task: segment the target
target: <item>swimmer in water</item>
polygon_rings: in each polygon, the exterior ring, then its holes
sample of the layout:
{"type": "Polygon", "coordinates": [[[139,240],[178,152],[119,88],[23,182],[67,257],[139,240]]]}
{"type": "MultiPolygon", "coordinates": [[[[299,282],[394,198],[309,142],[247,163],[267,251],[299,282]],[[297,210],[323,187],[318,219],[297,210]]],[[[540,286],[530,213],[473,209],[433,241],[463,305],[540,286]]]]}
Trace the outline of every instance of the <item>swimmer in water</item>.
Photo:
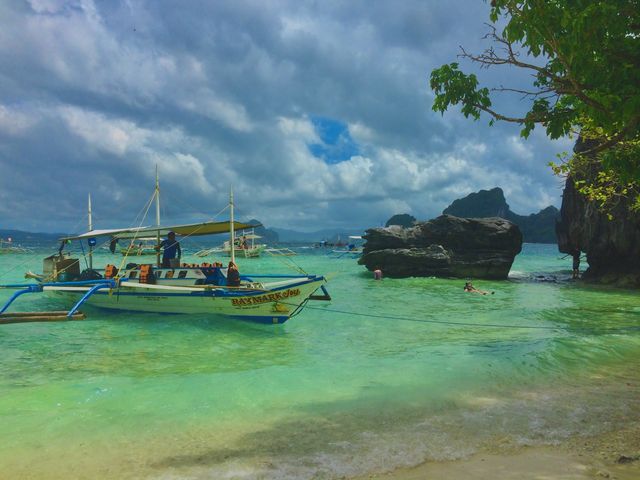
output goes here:
{"type": "Polygon", "coordinates": [[[493,291],[489,292],[481,290],[480,290],[474,287],[471,282],[466,282],[464,287],[464,291],[470,293],[474,293],[484,295],[495,294],[495,292],[493,291]]]}

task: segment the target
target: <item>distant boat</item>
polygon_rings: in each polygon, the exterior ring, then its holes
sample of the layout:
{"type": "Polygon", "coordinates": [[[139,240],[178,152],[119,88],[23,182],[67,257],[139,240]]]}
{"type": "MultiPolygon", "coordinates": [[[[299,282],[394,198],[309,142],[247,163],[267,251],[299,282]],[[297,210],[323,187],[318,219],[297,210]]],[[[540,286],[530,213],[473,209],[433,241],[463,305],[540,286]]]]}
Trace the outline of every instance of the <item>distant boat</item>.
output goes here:
{"type": "Polygon", "coordinates": [[[125,256],[140,256],[155,255],[157,254],[156,243],[156,238],[139,238],[135,240],[131,240],[128,246],[120,248],[120,253],[125,256]]]}
{"type": "Polygon", "coordinates": [[[289,248],[285,247],[282,247],[278,248],[266,248],[263,252],[267,253],[272,256],[296,256],[297,254],[296,252],[289,248]]]}
{"type": "Polygon", "coordinates": [[[19,245],[14,244],[12,238],[10,237],[6,240],[0,239],[0,254],[13,254],[28,253],[27,249],[19,245]]]}
{"type": "MultiPolygon", "coordinates": [[[[229,232],[230,238],[235,239],[234,230],[250,229],[251,225],[234,221],[233,194],[229,197],[230,221],[164,226],[160,226],[159,185],[156,177],[155,199],[156,203],[156,226],[103,230],[93,230],[91,218],[91,203],[89,199],[89,232],[63,238],[59,252],[44,259],[42,274],[29,274],[31,278],[37,277],[38,283],[1,285],[0,288],[10,288],[18,290],[0,310],[0,315],[22,294],[42,292],[73,305],[67,315],[70,319],[84,303],[112,310],[183,314],[210,314],[270,324],[283,323],[300,312],[309,300],[330,300],[324,276],[309,274],[242,274],[219,263],[186,264],[164,267],[160,265],[159,253],[155,264],[106,265],[104,269],[93,269],[93,250],[97,245],[97,238],[134,240],[154,236],[157,242],[171,231],[183,237],[215,234],[229,232]],[[80,260],[63,253],[64,245],[70,241],[88,242],[87,270],[80,271],[80,260]],[[321,289],[322,295],[313,294],[321,289]]],[[[235,242],[230,243],[231,262],[235,262],[235,242]]]]}
{"type": "Polygon", "coordinates": [[[363,253],[363,247],[361,243],[362,240],[362,236],[349,236],[349,243],[344,246],[344,248],[335,249],[331,251],[331,255],[337,258],[340,258],[345,256],[352,257],[360,257],[363,253]]]}
{"type": "MultiPolygon", "coordinates": [[[[234,245],[235,256],[243,258],[258,258],[266,250],[267,246],[266,244],[258,244],[254,241],[263,237],[255,234],[253,228],[247,233],[243,232],[238,234],[235,236],[234,245]]],[[[195,253],[196,256],[201,257],[205,257],[217,254],[230,257],[232,252],[231,244],[230,240],[226,240],[221,246],[208,249],[201,250],[195,253]]]]}

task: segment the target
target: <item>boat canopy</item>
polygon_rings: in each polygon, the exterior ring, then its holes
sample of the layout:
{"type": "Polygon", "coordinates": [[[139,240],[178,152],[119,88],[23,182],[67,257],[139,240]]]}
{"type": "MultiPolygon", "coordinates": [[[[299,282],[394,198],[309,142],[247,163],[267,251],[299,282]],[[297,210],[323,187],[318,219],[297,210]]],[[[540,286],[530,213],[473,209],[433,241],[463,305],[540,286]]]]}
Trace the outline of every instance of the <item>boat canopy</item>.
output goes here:
{"type": "MultiPolygon", "coordinates": [[[[231,222],[227,221],[221,222],[207,222],[191,224],[168,226],[159,226],[137,227],[122,229],[112,229],[92,230],[83,234],[61,237],[60,240],[76,240],[107,236],[112,238],[121,239],[130,239],[134,238],[139,239],[153,235],[165,236],[171,231],[182,236],[196,236],[217,234],[229,232],[231,228],[231,222]]],[[[234,230],[249,229],[260,225],[237,222],[233,222],[234,230]]]]}

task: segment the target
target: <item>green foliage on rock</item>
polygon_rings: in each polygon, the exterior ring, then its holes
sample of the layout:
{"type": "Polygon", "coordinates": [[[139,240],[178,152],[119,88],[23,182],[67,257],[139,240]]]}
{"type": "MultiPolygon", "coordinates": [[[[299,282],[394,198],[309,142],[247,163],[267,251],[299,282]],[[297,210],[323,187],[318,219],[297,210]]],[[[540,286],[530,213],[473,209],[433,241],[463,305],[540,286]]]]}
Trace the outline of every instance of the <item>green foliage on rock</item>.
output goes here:
{"type": "Polygon", "coordinates": [[[640,209],[640,0],[492,0],[491,5],[489,37],[494,45],[481,54],[467,53],[463,48],[461,56],[485,67],[511,65],[532,73],[532,86],[526,89],[502,87],[490,90],[480,85],[475,75],[461,72],[458,63],[445,64],[431,73],[430,86],[436,94],[433,110],[443,112],[453,105],[460,105],[464,116],[479,119],[482,111],[492,116],[490,124],[497,120],[521,124],[521,136],[526,138],[537,125],[542,126],[549,138],[555,139],[571,134],[580,134],[583,138],[594,140],[592,149],[562,159],[562,163],[552,166],[557,174],[570,174],[580,182],[578,190],[606,209],[620,197],[630,198],[632,208],[640,209]],[[508,116],[494,110],[491,93],[512,92],[529,99],[528,110],[520,115],[508,116]],[[494,25],[505,24],[500,33],[494,25]]]}

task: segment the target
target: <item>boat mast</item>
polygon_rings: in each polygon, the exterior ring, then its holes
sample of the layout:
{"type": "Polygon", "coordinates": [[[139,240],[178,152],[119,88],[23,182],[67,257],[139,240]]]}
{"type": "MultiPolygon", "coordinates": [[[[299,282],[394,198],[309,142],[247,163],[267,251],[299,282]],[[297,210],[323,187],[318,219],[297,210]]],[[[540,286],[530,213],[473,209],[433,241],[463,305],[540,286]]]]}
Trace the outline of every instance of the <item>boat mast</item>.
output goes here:
{"type": "Polygon", "coordinates": [[[230,204],[229,202],[230,208],[230,244],[231,262],[235,263],[235,247],[234,216],[234,206],[233,191],[231,187],[230,194],[230,204]]]}
{"type": "MultiPolygon", "coordinates": [[[[91,196],[89,192],[88,197],[88,230],[90,233],[93,229],[92,218],[92,209],[91,196]]],[[[93,247],[90,242],[89,245],[89,269],[93,269],[93,260],[92,255],[93,251],[93,247]]]]}
{"type": "MultiPolygon", "coordinates": [[[[158,167],[156,164],[156,174],[155,191],[154,193],[156,205],[156,224],[159,228],[160,224],[160,195],[159,180],[158,167]]],[[[156,262],[158,267],[161,267],[160,260],[160,232],[158,228],[156,242],[157,240],[156,262]]]]}

